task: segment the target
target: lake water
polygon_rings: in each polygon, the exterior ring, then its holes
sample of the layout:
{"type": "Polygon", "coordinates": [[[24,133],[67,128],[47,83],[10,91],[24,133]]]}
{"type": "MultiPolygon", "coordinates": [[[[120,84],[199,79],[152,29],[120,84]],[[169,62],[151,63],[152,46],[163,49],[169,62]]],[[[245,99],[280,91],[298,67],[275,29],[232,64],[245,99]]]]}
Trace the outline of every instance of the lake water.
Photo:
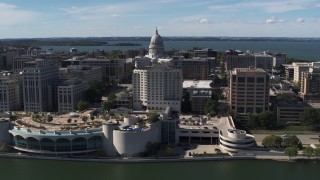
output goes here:
{"type": "MultiPolygon", "coordinates": [[[[320,60],[320,53],[319,55],[320,47],[320,42],[285,42],[263,41],[164,41],[164,45],[166,50],[176,49],[179,50],[186,50],[191,49],[194,47],[207,48],[211,48],[220,51],[224,51],[228,49],[236,49],[244,51],[248,50],[255,51],[270,51],[276,53],[278,52],[287,53],[287,57],[293,57],[301,59],[316,60],[320,60]]],[[[141,44],[141,46],[74,46],[80,51],[85,51],[90,52],[98,49],[107,51],[116,50],[120,50],[124,51],[132,49],[138,49],[143,48],[148,49],[149,41],[126,41],[124,42],[132,43],[141,44]]],[[[42,49],[52,48],[56,51],[64,50],[68,52],[71,46],[42,46],[42,49]]],[[[121,43],[123,41],[114,41],[116,42],[109,41],[109,44],[117,43],[121,43]]]]}
{"type": "Polygon", "coordinates": [[[33,180],[58,180],[62,179],[79,180],[216,180],[251,180],[255,179],[264,180],[300,180],[304,179],[308,180],[319,179],[320,162],[307,161],[301,162],[281,162],[262,160],[243,160],[221,161],[186,162],[154,163],[135,163],[131,164],[121,163],[103,163],[81,162],[60,161],[38,160],[18,159],[0,158],[0,180],[20,180],[24,179],[33,180]]]}

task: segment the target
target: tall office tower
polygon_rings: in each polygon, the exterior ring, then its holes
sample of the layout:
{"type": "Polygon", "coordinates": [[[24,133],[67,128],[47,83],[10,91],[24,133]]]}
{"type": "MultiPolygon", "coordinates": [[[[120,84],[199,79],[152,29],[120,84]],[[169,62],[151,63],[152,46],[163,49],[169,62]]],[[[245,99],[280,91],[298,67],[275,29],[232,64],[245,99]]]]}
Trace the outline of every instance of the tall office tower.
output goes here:
{"type": "Polygon", "coordinates": [[[233,110],[239,113],[239,115],[246,116],[247,113],[259,113],[269,109],[269,98],[270,80],[269,76],[265,71],[261,69],[240,68],[236,68],[230,72],[230,82],[229,86],[230,90],[230,101],[229,99],[230,110],[233,110]]]}
{"type": "Polygon", "coordinates": [[[181,69],[176,69],[170,68],[164,65],[159,64],[141,69],[135,69],[133,72],[133,108],[136,110],[165,110],[169,105],[173,111],[180,112],[180,108],[182,95],[182,73],[181,69]]]}
{"type": "Polygon", "coordinates": [[[23,68],[23,88],[24,110],[27,112],[38,112],[53,111],[53,85],[54,81],[58,79],[59,74],[58,73],[59,69],[57,64],[55,64],[51,61],[40,59],[36,59],[36,65],[23,68]]]}
{"type": "Polygon", "coordinates": [[[320,102],[320,68],[312,67],[314,68],[309,68],[309,71],[307,72],[302,72],[301,77],[301,90],[300,95],[304,101],[311,102],[320,102]]]}

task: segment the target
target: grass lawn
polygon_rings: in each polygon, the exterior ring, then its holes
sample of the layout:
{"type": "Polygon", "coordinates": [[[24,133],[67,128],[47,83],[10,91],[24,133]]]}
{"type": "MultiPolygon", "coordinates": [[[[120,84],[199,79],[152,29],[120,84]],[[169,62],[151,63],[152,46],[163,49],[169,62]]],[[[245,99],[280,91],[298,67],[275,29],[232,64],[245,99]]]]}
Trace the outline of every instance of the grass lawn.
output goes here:
{"type": "Polygon", "coordinates": [[[289,131],[312,131],[315,129],[313,127],[300,125],[299,126],[295,126],[293,125],[291,126],[286,126],[284,129],[284,130],[289,131]]]}

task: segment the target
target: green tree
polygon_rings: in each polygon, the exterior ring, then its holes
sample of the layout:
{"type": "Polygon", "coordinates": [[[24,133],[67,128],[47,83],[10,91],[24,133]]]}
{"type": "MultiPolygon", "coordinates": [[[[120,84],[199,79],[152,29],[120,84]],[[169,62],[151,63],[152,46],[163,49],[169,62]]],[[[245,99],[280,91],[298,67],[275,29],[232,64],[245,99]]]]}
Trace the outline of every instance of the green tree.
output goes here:
{"type": "Polygon", "coordinates": [[[47,122],[52,122],[53,118],[51,115],[48,115],[47,118],[47,122]]]}
{"type": "Polygon", "coordinates": [[[93,103],[99,103],[101,102],[101,98],[103,94],[103,88],[102,84],[96,81],[95,81],[91,83],[90,82],[90,87],[86,92],[85,98],[88,102],[93,103]]]}
{"type": "Polygon", "coordinates": [[[259,118],[260,126],[265,129],[271,129],[276,126],[276,117],[272,112],[268,111],[263,111],[265,112],[261,112],[258,117],[259,118]]]}
{"type": "Polygon", "coordinates": [[[86,101],[80,100],[77,107],[78,111],[82,111],[88,108],[88,103],[86,101]]]}
{"type": "Polygon", "coordinates": [[[216,115],[217,113],[218,115],[219,109],[219,102],[215,100],[210,100],[212,99],[208,100],[205,106],[204,110],[205,114],[210,114],[212,116],[216,115]]]}
{"type": "Polygon", "coordinates": [[[231,110],[229,111],[228,112],[228,116],[231,116],[233,120],[237,121],[238,115],[237,111],[231,110]]]}
{"type": "Polygon", "coordinates": [[[284,138],[283,141],[282,145],[285,147],[292,147],[300,149],[302,148],[302,145],[298,137],[294,135],[291,135],[291,136],[284,138]]]}
{"type": "Polygon", "coordinates": [[[282,140],[283,140],[280,136],[270,135],[268,136],[266,136],[262,141],[262,145],[266,147],[273,148],[281,148],[282,146],[282,140]]]}
{"type": "Polygon", "coordinates": [[[111,111],[109,110],[112,109],[114,105],[113,102],[108,100],[109,101],[103,101],[102,105],[103,109],[103,110],[107,111],[111,111]]]}
{"type": "Polygon", "coordinates": [[[84,123],[87,122],[88,118],[87,116],[83,116],[82,119],[82,120],[84,123]]]}
{"type": "Polygon", "coordinates": [[[287,147],[284,152],[284,154],[288,156],[290,160],[291,157],[294,157],[298,155],[298,152],[296,148],[294,147],[287,147]]]}
{"type": "Polygon", "coordinates": [[[159,114],[155,112],[148,112],[147,115],[147,119],[148,117],[147,122],[151,124],[152,123],[157,122],[159,119],[159,114]]]}
{"type": "Polygon", "coordinates": [[[318,109],[313,108],[311,107],[307,107],[306,109],[305,107],[303,114],[302,112],[301,117],[304,123],[309,125],[313,124],[318,123],[320,122],[320,110],[318,109]]]}
{"type": "Polygon", "coordinates": [[[303,155],[307,156],[309,158],[313,155],[314,151],[312,147],[307,147],[303,149],[303,155]]]}
{"type": "Polygon", "coordinates": [[[247,126],[254,129],[260,127],[260,125],[259,116],[255,114],[249,113],[247,115],[247,126]]]}
{"type": "Polygon", "coordinates": [[[254,128],[271,129],[275,127],[276,125],[276,118],[274,114],[272,112],[268,111],[264,111],[259,114],[253,114],[249,113],[247,117],[248,118],[247,125],[249,127],[254,128]]]}
{"type": "Polygon", "coordinates": [[[316,148],[314,151],[314,155],[318,157],[320,157],[320,148],[316,148]]]}

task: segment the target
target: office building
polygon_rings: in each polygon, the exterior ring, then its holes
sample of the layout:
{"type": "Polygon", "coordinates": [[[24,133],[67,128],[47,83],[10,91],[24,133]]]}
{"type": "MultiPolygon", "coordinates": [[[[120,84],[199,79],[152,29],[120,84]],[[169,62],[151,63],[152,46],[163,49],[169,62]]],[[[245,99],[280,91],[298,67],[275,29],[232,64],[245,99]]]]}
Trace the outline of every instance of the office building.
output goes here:
{"type": "Polygon", "coordinates": [[[198,49],[194,50],[194,57],[204,58],[211,57],[217,57],[217,51],[213,50],[209,48],[204,48],[206,49],[198,49]]]}
{"type": "Polygon", "coordinates": [[[197,58],[189,59],[179,58],[173,60],[173,64],[174,68],[181,69],[182,71],[184,81],[185,80],[194,80],[192,79],[199,80],[206,80],[211,79],[213,78],[209,76],[213,71],[215,67],[215,58],[197,58]]]}
{"type": "Polygon", "coordinates": [[[208,100],[210,100],[212,93],[212,89],[210,85],[213,81],[211,80],[203,80],[199,81],[191,80],[186,80],[184,81],[183,82],[183,92],[189,94],[191,105],[191,111],[194,112],[198,113],[202,113],[204,112],[204,108],[208,100]]]}
{"type": "Polygon", "coordinates": [[[60,68],[59,71],[59,78],[62,79],[80,79],[84,81],[90,82],[99,81],[97,82],[102,82],[102,74],[101,67],[95,66],[77,65],[70,65],[66,67],[68,68],[60,68]]]}
{"type": "Polygon", "coordinates": [[[284,53],[276,53],[278,54],[274,54],[273,57],[273,67],[278,68],[279,68],[284,64],[286,64],[286,59],[287,61],[286,54],[284,53]]]}
{"type": "Polygon", "coordinates": [[[53,63],[52,61],[37,59],[36,62],[37,64],[33,66],[23,68],[23,91],[24,107],[24,111],[29,112],[48,112],[53,111],[53,87],[54,81],[58,79],[58,65],[53,63]]]}
{"type": "Polygon", "coordinates": [[[272,56],[265,53],[254,53],[253,55],[255,59],[255,66],[253,67],[258,68],[260,68],[266,71],[266,72],[270,72],[272,71],[273,63],[273,58],[272,56]]]}
{"type": "Polygon", "coordinates": [[[15,71],[22,71],[25,66],[26,66],[25,63],[28,62],[32,61],[33,59],[32,57],[28,56],[20,56],[18,57],[14,57],[13,60],[13,65],[12,69],[15,71]]]}
{"type": "Polygon", "coordinates": [[[135,69],[133,72],[133,108],[136,110],[141,110],[145,109],[149,111],[150,110],[165,110],[167,106],[171,107],[173,111],[180,112],[180,107],[182,95],[182,73],[180,69],[174,69],[160,64],[140,69],[135,69]]]}
{"type": "Polygon", "coordinates": [[[226,71],[229,71],[235,68],[250,68],[248,67],[254,68],[255,66],[255,57],[248,53],[242,54],[232,54],[228,53],[230,54],[226,54],[225,58],[226,60],[226,71]]]}
{"type": "Polygon", "coordinates": [[[304,71],[305,72],[309,71],[309,68],[313,66],[312,65],[311,63],[301,63],[296,62],[292,63],[292,65],[294,69],[294,74],[293,81],[296,82],[300,82],[301,80],[301,75],[304,71]]]}
{"type": "Polygon", "coordinates": [[[307,72],[302,72],[301,77],[301,79],[300,84],[301,82],[300,96],[304,101],[311,102],[320,102],[320,70],[319,68],[313,67],[314,68],[309,68],[309,71],[307,72]]]}
{"type": "Polygon", "coordinates": [[[90,59],[85,59],[80,61],[80,65],[96,66],[101,67],[102,71],[102,80],[107,83],[118,83],[122,81],[125,77],[125,66],[126,60],[124,59],[98,59],[88,58],[90,59]]]}
{"type": "Polygon", "coordinates": [[[259,113],[265,111],[269,109],[269,99],[270,79],[268,74],[264,70],[260,69],[240,68],[236,68],[230,72],[230,82],[229,86],[230,90],[229,101],[230,110],[233,110],[239,113],[239,115],[244,115],[244,116],[248,113],[259,113]]]}
{"type": "Polygon", "coordinates": [[[1,76],[0,79],[0,112],[9,111],[15,111],[20,110],[21,106],[21,85],[19,79],[12,77],[12,75],[8,74],[3,74],[2,78],[1,76]]]}
{"type": "Polygon", "coordinates": [[[86,91],[89,87],[88,83],[77,79],[71,79],[67,80],[61,81],[57,87],[58,107],[58,112],[61,113],[67,113],[75,111],[80,100],[84,99],[86,91]]]}

